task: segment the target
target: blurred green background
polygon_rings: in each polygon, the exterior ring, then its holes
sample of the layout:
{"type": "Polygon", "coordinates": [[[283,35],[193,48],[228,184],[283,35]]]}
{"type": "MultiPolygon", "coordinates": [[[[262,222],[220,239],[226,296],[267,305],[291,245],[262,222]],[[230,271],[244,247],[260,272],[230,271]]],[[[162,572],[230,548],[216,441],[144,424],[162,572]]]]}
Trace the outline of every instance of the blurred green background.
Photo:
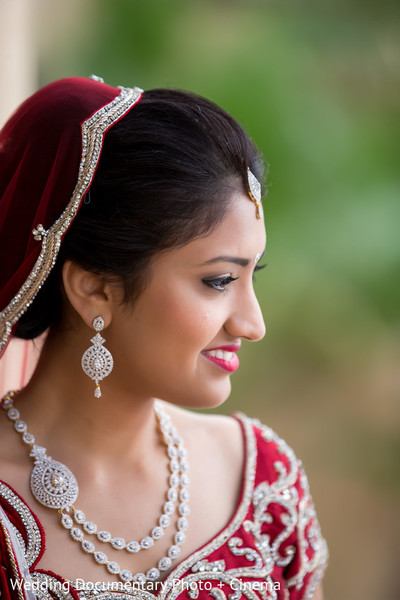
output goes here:
{"type": "Polygon", "coordinates": [[[256,284],[267,325],[267,335],[261,343],[242,348],[242,368],[233,378],[233,392],[223,411],[242,410],[268,423],[290,443],[305,463],[323,531],[330,545],[330,565],[324,582],[327,600],[394,600],[400,598],[400,580],[398,572],[399,500],[400,290],[400,182],[399,169],[400,99],[400,3],[387,0],[376,2],[349,0],[246,0],[83,0],[37,0],[36,22],[39,57],[38,85],[64,76],[97,74],[113,85],[138,85],[146,89],[166,86],[192,90],[217,102],[241,122],[258,145],[270,167],[265,211],[268,235],[267,268],[258,275],[256,284]]]}

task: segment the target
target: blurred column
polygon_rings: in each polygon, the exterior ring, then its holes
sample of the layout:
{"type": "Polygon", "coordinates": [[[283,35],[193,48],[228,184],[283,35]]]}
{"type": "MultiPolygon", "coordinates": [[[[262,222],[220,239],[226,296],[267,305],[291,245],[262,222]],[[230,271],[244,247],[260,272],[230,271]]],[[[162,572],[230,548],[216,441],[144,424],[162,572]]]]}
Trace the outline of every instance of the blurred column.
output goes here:
{"type": "MultiPolygon", "coordinates": [[[[35,25],[35,0],[0,0],[0,128],[8,117],[21,102],[37,88],[38,58],[35,25]]],[[[38,352],[32,343],[14,339],[9,345],[4,356],[0,361],[0,393],[2,394],[8,389],[22,387],[30,376],[38,357],[38,352]]]]}
{"type": "Polygon", "coordinates": [[[32,93],[37,87],[38,59],[37,44],[35,26],[35,15],[38,8],[38,1],[32,0],[0,0],[0,126],[2,126],[7,118],[20,103],[24,99],[32,93]]]}

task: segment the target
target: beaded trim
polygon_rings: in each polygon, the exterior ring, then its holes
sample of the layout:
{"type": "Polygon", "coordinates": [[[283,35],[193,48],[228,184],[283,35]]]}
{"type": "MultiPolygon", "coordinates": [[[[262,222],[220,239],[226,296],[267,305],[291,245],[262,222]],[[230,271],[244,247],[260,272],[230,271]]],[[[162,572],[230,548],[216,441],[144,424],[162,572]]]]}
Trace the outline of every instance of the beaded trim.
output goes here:
{"type": "Polygon", "coordinates": [[[15,527],[15,531],[20,542],[22,542],[26,561],[29,568],[34,566],[43,551],[43,542],[40,529],[29,508],[21,498],[7,485],[0,481],[0,497],[4,498],[7,502],[19,516],[24,526],[26,533],[27,542],[25,543],[21,534],[15,527]]]}
{"type": "MultiPolygon", "coordinates": [[[[12,545],[11,541],[10,536],[6,528],[0,519],[0,528],[3,532],[3,534],[9,555],[14,577],[16,581],[20,581],[21,577],[14,557],[12,545]]],[[[25,600],[21,590],[17,590],[18,596],[20,600],[25,600]]]]}
{"type": "Polygon", "coordinates": [[[70,226],[78,211],[83,197],[87,191],[91,183],[99,160],[105,133],[114,124],[132,108],[141,98],[142,90],[136,87],[132,89],[120,87],[121,93],[109,103],[102,107],[82,123],[82,154],[79,169],[77,182],[70,201],[61,215],[49,229],[45,230],[42,224],[38,224],[33,231],[34,238],[42,243],[41,252],[28,278],[8,305],[0,314],[0,353],[5,346],[11,333],[12,327],[26,311],[43,285],[55,263],[63,236],[70,226]]]}

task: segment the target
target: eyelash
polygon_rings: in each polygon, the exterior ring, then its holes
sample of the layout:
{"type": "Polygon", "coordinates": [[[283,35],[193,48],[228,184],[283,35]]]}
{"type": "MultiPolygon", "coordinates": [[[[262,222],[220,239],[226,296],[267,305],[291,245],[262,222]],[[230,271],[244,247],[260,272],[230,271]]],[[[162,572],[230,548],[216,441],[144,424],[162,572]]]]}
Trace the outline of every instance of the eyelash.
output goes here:
{"type": "Polygon", "coordinates": [[[213,279],[202,279],[203,283],[212,289],[216,290],[217,291],[222,292],[226,291],[226,286],[230,284],[232,282],[238,279],[237,277],[235,278],[229,275],[228,275],[226,276],[225,276],[213,279]]]}
{"type": "MultiPolygon", "coordinates": [[[[228,285],[239,278],[229,275],[225,276],[213,279],[202,279],[203,283],[212,289],[221,292],[225,292],[228,285]]],[[[266,267],[266,265],[256,265],[253,271],[253,281],[255,281],[255,277],[254,273],[266,267]]]]}

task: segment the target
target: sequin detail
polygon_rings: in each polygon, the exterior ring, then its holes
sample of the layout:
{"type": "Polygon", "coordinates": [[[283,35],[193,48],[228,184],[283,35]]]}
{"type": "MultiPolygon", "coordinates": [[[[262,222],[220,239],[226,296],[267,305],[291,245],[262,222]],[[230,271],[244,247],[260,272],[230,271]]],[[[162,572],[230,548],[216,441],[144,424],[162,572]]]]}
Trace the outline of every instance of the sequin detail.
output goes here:
{"type": "Polygon", "coordinates": [[[3,498],[19,516],[25,529],[26,539],[26,544],[21,532],[15,529],[17,533],[24,549],[26,561],[29,568],[33,565],[40,555],[42,543],[41,533],[37,523],[27,505],[4,483],[0,481],[0,498],[3,498]]]}

